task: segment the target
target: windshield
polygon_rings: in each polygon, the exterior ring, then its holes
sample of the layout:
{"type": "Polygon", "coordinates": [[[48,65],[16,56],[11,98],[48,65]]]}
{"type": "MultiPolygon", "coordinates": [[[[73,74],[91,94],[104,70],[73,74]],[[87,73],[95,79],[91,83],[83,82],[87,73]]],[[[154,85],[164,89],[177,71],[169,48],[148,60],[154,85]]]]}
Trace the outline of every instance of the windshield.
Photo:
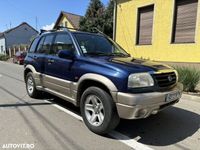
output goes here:
{"type": "Polygon", "coordinates": [[[75,38],[76,38],[81,49],[83,53],[87,55],[91,55],[114,56],[122,56],[127,57],[130,55],[124,51],[124,50],[111,40],[101,35],[88,34],[78,33],[74,33],[75,38]]]}

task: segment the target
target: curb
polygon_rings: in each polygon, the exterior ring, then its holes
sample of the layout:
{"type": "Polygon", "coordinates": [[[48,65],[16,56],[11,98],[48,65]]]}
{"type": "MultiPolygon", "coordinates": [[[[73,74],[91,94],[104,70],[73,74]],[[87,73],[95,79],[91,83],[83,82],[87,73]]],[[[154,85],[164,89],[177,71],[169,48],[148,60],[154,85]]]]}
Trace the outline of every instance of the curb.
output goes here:
{"type": "Polygon", "coordinates": [[[182,97],[183,98],[187,100],[192,100],[198,102],[200,102],[200,97],[199,96],[195,96],[187,94],[183,94],[182,97]]]}

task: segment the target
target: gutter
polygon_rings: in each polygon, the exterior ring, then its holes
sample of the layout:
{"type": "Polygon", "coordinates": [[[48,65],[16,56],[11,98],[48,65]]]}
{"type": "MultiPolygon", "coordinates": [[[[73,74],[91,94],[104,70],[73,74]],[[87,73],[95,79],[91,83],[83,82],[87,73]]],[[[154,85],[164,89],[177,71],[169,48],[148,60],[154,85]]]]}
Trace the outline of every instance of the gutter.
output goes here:
{"type": "Polygon", "coordinates": [[[114,8],[113,12],[114,10],[113,15],[113,40],[116,41],[116,24],[117,10],[117,0],[110,0],[114,2],[114,8]]]}

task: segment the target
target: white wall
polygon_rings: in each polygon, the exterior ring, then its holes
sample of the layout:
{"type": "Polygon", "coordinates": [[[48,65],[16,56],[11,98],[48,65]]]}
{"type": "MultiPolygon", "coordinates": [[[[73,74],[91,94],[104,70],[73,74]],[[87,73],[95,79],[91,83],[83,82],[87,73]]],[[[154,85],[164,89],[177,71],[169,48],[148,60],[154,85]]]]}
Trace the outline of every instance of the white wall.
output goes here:
{"type": "Polygon", "coordinates": [[[6,53],[5,44],[5,38],[1,38],[0,41],[0,54],[5,54],[6,53]],[[3,49],[2,50],[2,48],[3,48],[3,49]]]}

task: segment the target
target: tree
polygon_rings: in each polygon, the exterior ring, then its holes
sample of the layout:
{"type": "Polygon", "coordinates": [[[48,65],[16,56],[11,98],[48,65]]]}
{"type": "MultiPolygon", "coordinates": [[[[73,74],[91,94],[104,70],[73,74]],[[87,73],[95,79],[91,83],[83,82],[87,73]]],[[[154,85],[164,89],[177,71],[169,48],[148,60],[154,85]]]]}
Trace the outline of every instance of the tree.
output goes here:
{"type": "Polygon", "coordinates": [[[107,8],[105,10],[104,17],[104,21],[103,32],[107,35],[112,38],[113,36],[113,18],[114,6],[114,2],[112,1],[110,1],[107,8]]]}
{"type": "Polygon", "coordinates": [[[87,10],[85,16],[81,18],[80,23],[80,28],[81,30],[90,32],[94,31],[94,28],[98,28],[99,30],[103,31],[104,18],[104,14],[105,10],[103,3],[99,0],[91,0],[87,10]]]}
{"type": "Polygon", "coordinates": [[[81,30],[90,32],[95,31],[95,27],[96,28],[103,32],[107,35],[112,38],[113,36],[113,18],[114,2],[112,1],[111,0],[106,8],[105,8],[103,4],[100,0],[91,0],[87,10],[85,16],[81,18],[80,22],[80,26],[79,24],[81,30]]]}

